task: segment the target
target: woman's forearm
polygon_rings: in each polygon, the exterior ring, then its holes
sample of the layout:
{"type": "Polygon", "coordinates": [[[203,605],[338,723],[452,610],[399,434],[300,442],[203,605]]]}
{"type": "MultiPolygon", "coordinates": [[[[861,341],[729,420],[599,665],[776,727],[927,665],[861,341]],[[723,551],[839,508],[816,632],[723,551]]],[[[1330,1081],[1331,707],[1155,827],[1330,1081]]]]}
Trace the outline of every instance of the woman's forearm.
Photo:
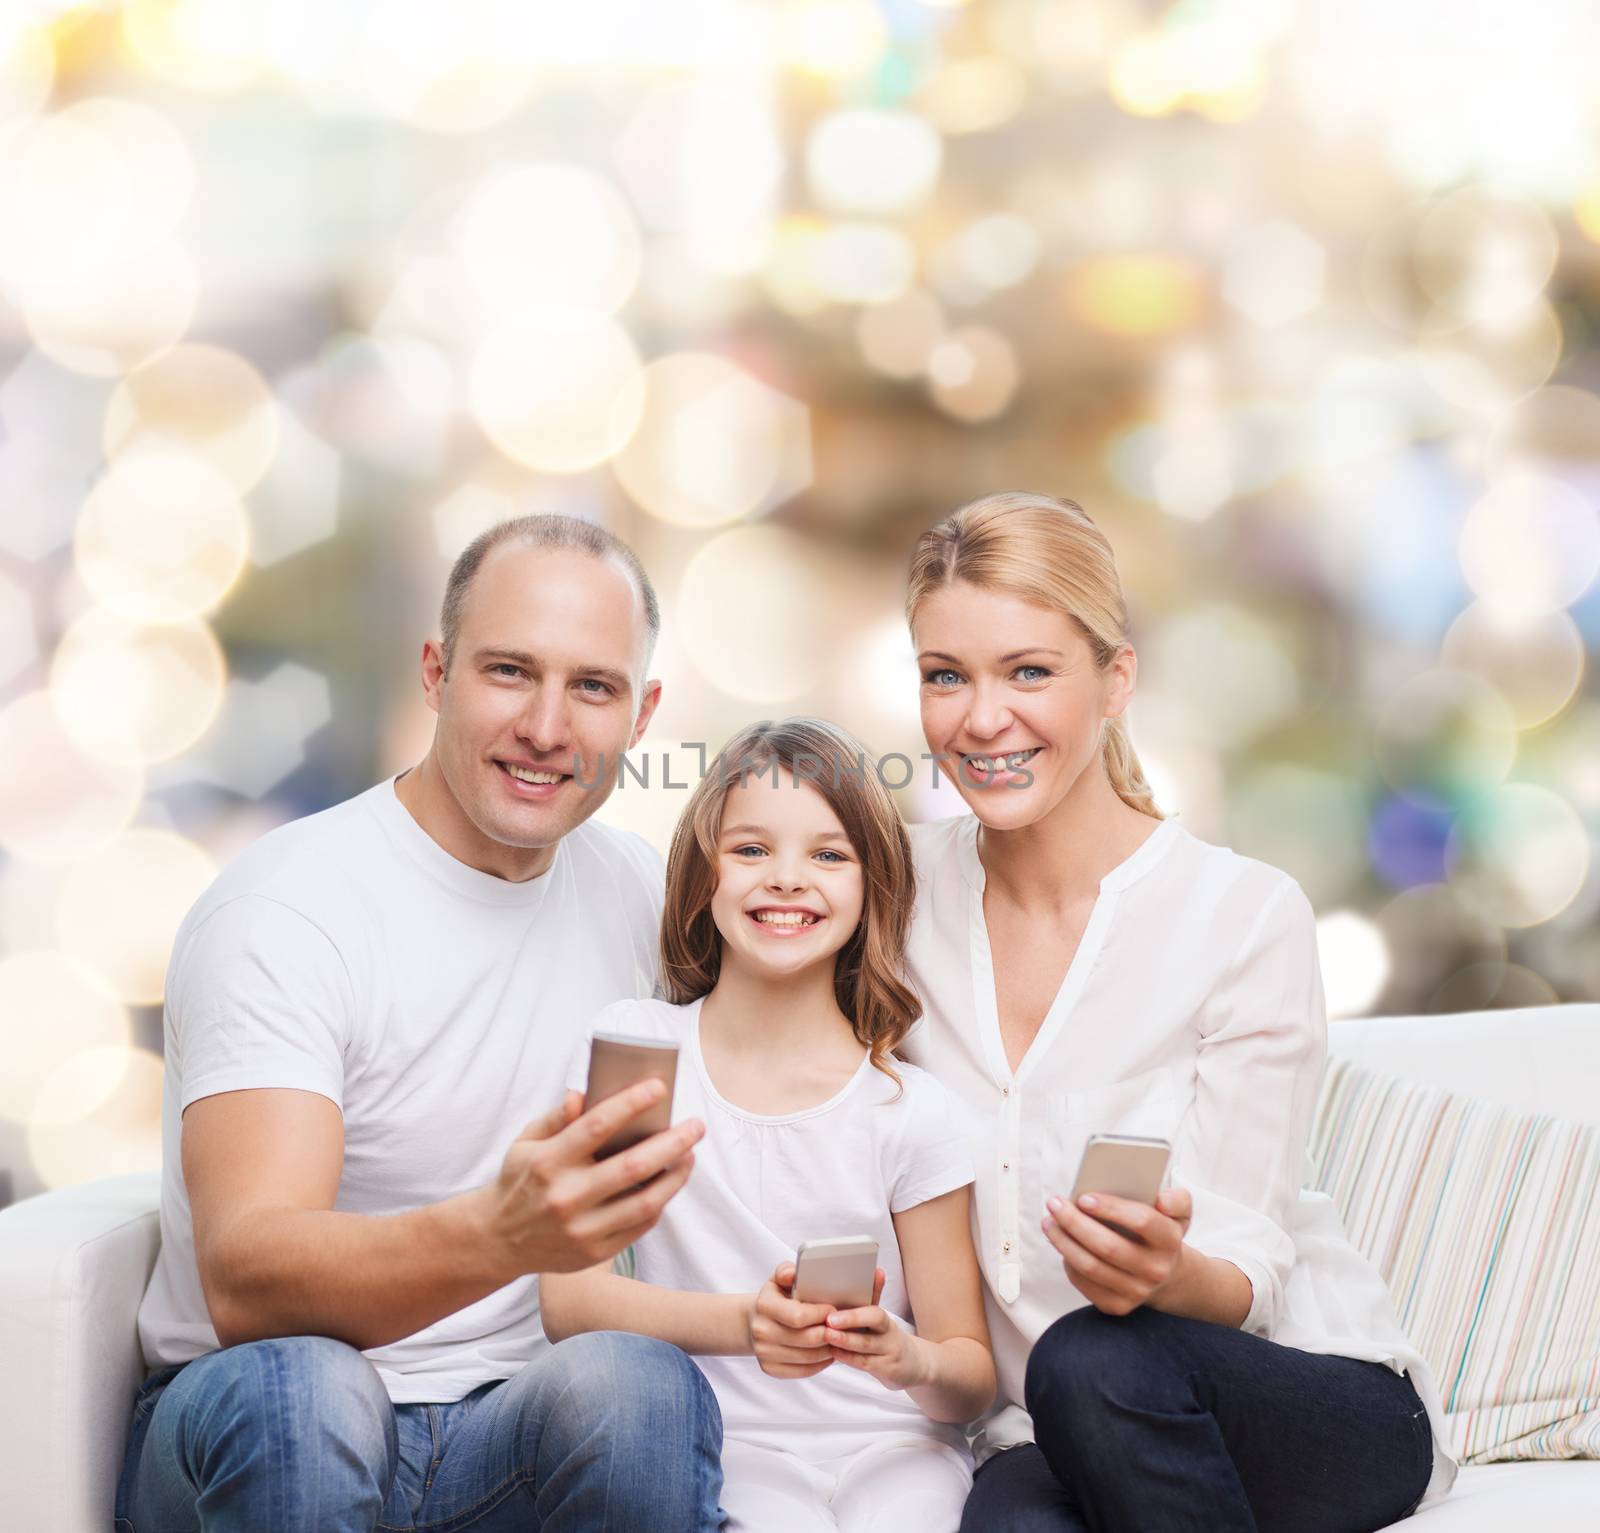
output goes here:
{"type": "Polygon", "coordinates": [[[921,1382],[907,1386],[906,1393],[931,1421],[965,1424],[983,1414],[994,1400],[996,1376],[992,1353],[983,1342],[969,1337],[954,1337],[938,1342],[913,1336],[926,1376],[921,1382]]]}
{"type": "Polygon", "coordinates": [[[690,1355],[748,1355],[751,1351],[749,1324],[754,1295],[697,1293],[670,1289],[607,1272],[592,1271],[576,1274],[546,1274],[541,1279],[541,1311],[546,1334],[555,1342],[580,1333],[602,1330],[622,1331],[668,1341],[690,1355]]]}
{"type": "Polygon", "coordinates": [[[1177,1271],[1145,1301],[1153,1308],[1172,1315],[1215,1322],[1237,1329],[1243,1325],[1254,1300],[1251,1281],[1237,1265],[1222,1258],[1210,1257],[1185,1244],[1181,1247],[1177,1271]]]}

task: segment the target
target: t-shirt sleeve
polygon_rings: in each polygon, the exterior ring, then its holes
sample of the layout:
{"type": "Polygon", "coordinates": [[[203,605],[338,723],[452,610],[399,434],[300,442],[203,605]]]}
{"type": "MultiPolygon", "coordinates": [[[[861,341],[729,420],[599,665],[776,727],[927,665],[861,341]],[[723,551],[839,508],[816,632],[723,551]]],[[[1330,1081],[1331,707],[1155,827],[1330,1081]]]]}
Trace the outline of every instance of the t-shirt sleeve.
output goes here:
{"type": "Polygon", "coordinates": [[[293,1088],[321,1093],[343,1109],[345,1053],[352,1037],[355,1003],[347,967],[331,939],[308,917],[270,897],[252,894],[235,897],[208,914],[189,935],[174,968],[167,1004],[169,1047],[176,1049],[182,1078],[180,1112],[195,1100],[225,1091],[254,1088],[293,1088]]]}
{"type": "Polygon", "coordinates": [[[898,1165],[891,1188],[890,1209],[895,1215],[974,1181],[972,1137],[965,1110],[955,1095],[928,1074],[913,1067],[900,1066],[906,1094],[900,1105],[905,1115],[899,1141],[898,1165]]]}

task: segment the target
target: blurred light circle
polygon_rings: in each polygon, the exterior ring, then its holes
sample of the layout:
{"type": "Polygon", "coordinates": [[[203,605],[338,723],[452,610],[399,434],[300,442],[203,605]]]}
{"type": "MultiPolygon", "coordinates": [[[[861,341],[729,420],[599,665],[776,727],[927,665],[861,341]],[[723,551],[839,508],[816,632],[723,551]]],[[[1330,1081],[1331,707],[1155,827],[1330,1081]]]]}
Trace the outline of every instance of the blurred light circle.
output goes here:
{"type": "Polygon", "coordinates": [[[924,372],[932,349],[944,332],[944,314],[938,302],[925,292],[913,291],[887,303],[866,308],[859,315],[856,326],[857,341],[863,357],[874,369],[890,377],[904,379],[915,378],[924,372]]]}
{"type": "Polygon", "coordinates": [[[87,273],[69,271],[30,282],[21,292],[21,310],[28,329],[39,349],[67,369],[91,375],[111,376],[138,366],[177,344],[192,322],[198,300],[198,275],[193,262],[177,247],[169,246],[135,257],[124,266],[87,273]]]}
{"type": "Polygon", "coordinates": [[[689,562],[679,585],[677,608],[685,649],[696,668],[719,690],[744,700],[765,704],[795,698],[813,688],[823,672],[823,653],[817,637],[825,629],[828,595],[817,572],[815,551],[804,539],[780,527],[750,526],[725,531],[708,540],[689,562]]]}
{"type": "Polygon", "coordinates": [[[1559,715],[1575,697],[1585,669],[1584,638],[1566,611],[1527,614],[1509,613],[1479,601],[1465,610],[1447,632],[1440,655],[1445,666],[1479,675],[1489,682],[1509,704],[1519,729],[1528,730],[1559,715]]]}
{"type": "Polygon", "coordinates": [[[1467,966],[1453,974],[1428,997],[1427,1011],[1437,1014],[1554,1005],[1562,999],[1552,985],[1536,972],[1520,964],[1485,962],[1467,966]]]}
{"type": "Polygon", "coordinates": [[[1394,794],[1383,801],[1373,815],[1368,840],[1368,857],[1377,873],[1393,888],[1404,889],[1431,883],[1442,883],[1446,874],[1445,857],[1447,842],[1454,816],[1452,811],[1394,794]]]}
{"type": "Polygon", "coordinates": [[[1483,602],[1506,614],[1529,616],[1553,611],[1577,601],[1600,574],[1600,516],[1582,495],[1561,481],[1536,472],[1522,470],[1500,479],[1472,508],[1463,524],[1460,548],[1461,566],[1468,582],[1483,602]]]}
{"type": "Polygon", "coordinates": [[[1537,925],[1560,913],[1580,891],[1588,872],[1591,845],[1583,823],[1573,807],[1553,791],[1533,784],[1507,784],[1466,806],[1458,818],[1448,847],[1449,883],[1467,901],[1499,925],[1516,928],[1537,925]]]}
{"type": "Polygon", "coordinates": [[[0,959],[0,1057],[6,1064],[0,1072],[0,1116],[25,1122],[33,1110],[40,1087],[56,1068],[83,1049],[129,1044],[132,1024],[122,1004],[94,972],[63,952],[44,950],[15,953],[0,959]]]}
{"type": "Polygon", "coordinates": [[[19,21],[0,24],[0,129],[36,115],[48,101],[56,71],[56,56],[48,32],[41,27],[28,26],[19,21]]]}
{"type": "Polygon", "coordinates": [[[1130,39],[1118,47],[1112,59],[1108,83],[1112,98],[1121,109],[1131,115],[1145,117],[1163,116],[1175,110],[1183,100],[1185,85],[1172,52],[1159,34],[1150,33],[1130,39]]]}
{"type": "Polygon", "coordinates": [[[814,280],[818,290],[834,302],[869,305],[888,302],[906,293],[915,274],[916,256],[910,241],[901,232],[886,226],[854,222],[835,225],[821,232],[812,248],[814,280]]]}
{"type": "Polygon", "coordinates": [[[51,666],[51,697],[66,729],[82,750],[109,761],[139,764],[168,760],[182,753],[207,731],[220,708],[227,678],[222,652],[210,628],[198,619],[147,627],[95,607],[74,622],[61,639],[51,666]]]}
{"type": "Polygon", "coordinates": [[[1322,245],[1291,223],[1277,218],[1249,228],[1227,248],[1222,280],[1222,294],[1230,305],[1260,326],[1269,327],[1288,323],[1320,305],[1324,291],[1326,259],[1322,245]]]}
{"type": "Polygon", "coordinates": [[[1300,765],[1274,764],[1250,772],[1228,795],[1224,824],[1227,843],[1239,852],[1285,869],[1300,883],[1314,906],[1345,899],[1365,871],[1364,845],[1367,831],[1362,793],[1354,783],[1331,772],[1300,765]]]}
{"type": "Polygon", "coordinates": [[[1145,652],[1150,675],[1162,698],[1182,699],[1182,711],[1189,717],[1193,734],[1212,746],[1240,746],[1293,713],[1300,700],[1296,662],[1270,624],[1247,609],[1230,603],[1209,603],[1175,614],[1157,630],[1145,652]]]}
{"type": "Polygon", "coordinates": [[[1539,299],[1555,267],[1560,248],[1556,231],[1547,214],[1533,201],[1471,186],[1440,199],[1425,209],[1417,228],[1414,258],[1419,281],[1432,298],[1450,312],[1458,323],[1496,325],[1526,310],[1539,299]]]}
{"type": "Polygon", "coordinates": [[[1443,399],[1463,410],[1482,416],[1497,416],[1512,403],[1546,384],[1560,360],[1564,338],[1560,321],[1552,305],[1542,300],[1504,319],[1459,329],[1454,320],[1435,314],[1422,323],[1417,361],[1425,379],[1443,399]]]}
{"type": "Polygon", "coordinates": [[[109,610],[133,621],[158,623],[196,616],[215,607],[230,590],[247,560],[249,524],[232,485],[205,462],[174,451],[153,449],[116,462],[93,488],[81,511],[75,535],[75,564],[87,590],[109,610]]]}
{"type": "Polygon", "coordinates": [[[1600,182],[1594,182],[1574,202],[1574,219],[1581,231],[1592,241],[1600,244],[1600,182]]]}
{"type": "Polygon", "coordinates": [[[1026,219],[1014,214],[997,213],[984,216],[967,226],[953,241],[951,253],[963,275],[983,289],[997,291],[1014,286],[1028,277],[1037,266],[1042,244],[1037,231],[1026,219]]]}
{"type": "Polygon", "coordinates": [[[1529,470],[1569,483],[1581,491],[1591,488],[1596,443],[1600,441],[1600,395],[1575,387],[1561,385],[1542,388],[1511,406],[1496,422],[1486,448],[1484,468],[1491,480],[1529,470]]]}
{"type": "Polygon", "coordinates": [[[1383,990],[1390,975],[1390,958],[1382,930],[1373,920],[1352,910],[1336,910],[1316,920],[1316,936],[1329,1018],[1364,1016],[1383,990]]]}
{"type": "Polygon", "coordinates": [[[632,215],[619,194],[600,177],[578,167],[556,164],[505,166],[490,173],[465,210],[458,238],[463,262],[477,290],[492,310],[503,313],[572,308],[609,315],[623,305],[637,285],[641,266],[640,238],[632,215]]]}
{"type": "Polygon", "coordinates": [[[1140,254],[1091,257],[1081,262],[1068,274],[1066,288],[1068,307],[1082,323],[1109,334],[1128,337],[1156,337],[1176,334],[1196,324],[1203,308],[1202,288],[1198,275],[1189,263],[1167,255],[1140,254]]]}
{"type": "Polygon", "coordinates": [[[109,1175],[159,1170],[162,1163],[162,1099],[164,1068],[160,1057],[146,1048],[100,1049],[83,1051],[59,1067],[41,1086],[27,1139],[29,1159],[46,1187],[63,1187],[109,1175]]]}
{"type": "Polygon", "coordinates": [[[165,118],[141,103],[108,97],[80,100],[0,141],[0,191],[9,207],[0,234],[0,271],[27,290],[37,286],[68,292],[89,290],[164,246],[177,229],[193,191],[193,166],[181,135],[165,118]]]}
{"type": "Polygon", "coordinates": [[[1504,966],[1508,943],[1501,927],[1467,904],[1449,887],[1441,883],[1416,887],[1396,896],[1379,913],[1376,920],[1386,939],[1393,971],[1392,994],[1399,1003],[1415,1005],[1414,997],[1430,995],[1453,974],[1471,965],[1504,966]]]}
{"type": "Polygon", "coordinates": [[[850,78],[872,69],[880,60],[890,40],[888,24],[874,0],[810,0],[804,4],[778,7],[775,14],[778,40],[784,57],[799,70],[828,78],[850,78]]]}
{"type": "Polygon", "coordinates": [[[131,828],[72,869],[65,880],[58,903],[58,935],[63,949],[93,969],[125,1003],[152,1006],[162,1001],[165,976],[175,934],[186,913],[217,873],[216,864],[198,845],[174,832],[153,828],[131,828]]]}
{"type": "Polygon", "coordinates": [[[936,186],[942,163],[942,142],[936,129],[924,119],[907,111],[873,108],[855,108],[831,113],[812,130],[807,146],[806,163],[811,190],[823,207],[845,213],[889,213],[903,211],[921,201],[936,186]]]}
{"type": "Polygon", "coordinates": [[[996,418],[1010,405],[1020,381],[1020,369],[1015,349],[1006,337],[986,326],[965,326],[951,332],[935,344],[928,357],[927,370],[930,392],[936,406],[962,422],[977,423],[996,418]]]}
{"type": "Polygon", "coordinates": [[[1516,751],[1516,719],[1509,705],[1489,683],[1469,673],[1437,668],[1399,685],[1380,707],[1376,722],[1376,760],[1386,780],[1403,794],[1437,804],[1452,805],[1495,786],[1508,774],[1516,751]]]}
{"type": "Polygon", "coordinates": [[[444,134],[475,133],[506,118],[526,101],[536,82],[535,66],[512,46],[518,11],[499,0],[455,0],[447,7],[430,0],[388,0],[370,10],[361,43],[367,88],[387,112],[429,131],[444,134]]]}
{"type": "Polygon", "coordinates": [[[685,352],[658,359],[645,368],[646,394],[644,417],[637,432],[615,459],[614,469],[625,490],[638,505],[659,519],[682,526],[711,527],[742,517],[759,508],[779,486],[790,455],[804,446],[805,418],[802,407],[753,378],[724,357],[685,352]]]}
{"type": "Polygon", "coordinates": [[[25,588],[0,571],[0,689],[34,664],[39,653],[32,603],[25,588]]]}
{"type": "Polygon", "coordinates": [[[273,12],[254,0],[125,0],[122,10],[123,35],[130,48],[152,73],[191,89],[218,92],[236,89],[250,81],[261,71],[270,53],[268,32],[273,12]]]}
{"type": "Polygon", "coordinates": [[[547,472],[572,473],[591,468],[613,456],[636,431],[644,405],[643,374],[631,338],[614,320],[600,316],[573,315],[560,324],[523,321],[494,330],[480,345],[472,367],[470,389],[473,412],[489,438],[512,459],[547,472]]]}
{"type": "Polygon", "coordinates": [[[1001,56],[982,55],[944,62],[918,95],[918,105],[935,127],[945,134],[958,135],[989,131],[1013,119],[1022,108],[1028,89],[1028,78],[1022,67],[1001,56]]]}
{"type": "Polygon", "coordinates": [[[90,853],[121,831],[132,819],[143,792],[143,773],[134,765],[109,761],[80,747],[68,733],[47,692],[28,693],[0,709],[0,846],[13,856],[43,862],[67,862],[90,853]]]}
{"type": "Polygon", "coordinates": [[[222,474],[241,495],[255,486],[273,460],[280,434],[277,407],[267,384],[247,360],[216,346],[189,344],[176,347],[124,377],[108,401],[103,432],[104,451],[109,459],[152,448],[177,447],[203,460],[222,474]]]}

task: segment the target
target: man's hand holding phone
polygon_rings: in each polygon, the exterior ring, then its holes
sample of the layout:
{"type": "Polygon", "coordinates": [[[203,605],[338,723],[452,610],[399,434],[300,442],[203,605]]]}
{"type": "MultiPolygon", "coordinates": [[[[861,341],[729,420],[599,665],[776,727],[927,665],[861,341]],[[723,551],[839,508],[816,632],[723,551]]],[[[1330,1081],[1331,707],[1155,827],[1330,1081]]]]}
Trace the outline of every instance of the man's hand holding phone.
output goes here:
{"type": "Polygon", "coordinates": [[[668,1201],[683,1187],[693,1166],[692,1148],[706,1131],[698,1119],[687,1119],[597,1163],[595,1153],[636,1119],[658,1107],[668,1094],[664,1081],[649,1078],[604,1099],[586,1113],[580,1093],[569,1091],[561,1107],[530,1124],[507,1150],[498,1178],[479,1192],[485,1232],[507,1279],[535,1271],[575,1271],[610,1259],[653,1227],[668,1201]]]}
{"type": "Polygon", "coordinates": [[[776,1378],[807,1378],[832,1365],[834,1356],[825,1336],[825,1322],[834,1311],[832,1304],[797,1302],[792,1295],[796,1268],[794,1262],[782,1262],[754,1298],[749,1315],[749,1336],[751,1348],[763,1371],[776,1378]]]}

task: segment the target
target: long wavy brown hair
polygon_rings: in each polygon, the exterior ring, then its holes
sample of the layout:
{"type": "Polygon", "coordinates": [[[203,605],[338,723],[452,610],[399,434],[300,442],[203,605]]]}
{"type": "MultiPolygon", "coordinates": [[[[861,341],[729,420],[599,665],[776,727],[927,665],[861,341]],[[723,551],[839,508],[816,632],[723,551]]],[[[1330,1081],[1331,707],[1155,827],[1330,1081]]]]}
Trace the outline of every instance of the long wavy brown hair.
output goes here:
{"type": "Polygon", "coordinates": [[[919,1000],[904,979],[904,952],[915,895],[915,880],[908,835],[870,753],[847,733],[822,719],[793,717],[751,724],[733,737],[700,780],[674,831],[668,858],[660,952],[664,994],[672,1004],[685,1005],[711,993],[720,975],[722,943],[710,906],[718,881],[718,848],[726,799],[733,786],[769,774],[776,788],[780,770],[806,782],[820,793],[839,819],[863,870],[863,911],[854,933],[835,955],[835,1000],[876,1067],[900,1084],[888,1058],[922,1012],[919,1000]]]}

